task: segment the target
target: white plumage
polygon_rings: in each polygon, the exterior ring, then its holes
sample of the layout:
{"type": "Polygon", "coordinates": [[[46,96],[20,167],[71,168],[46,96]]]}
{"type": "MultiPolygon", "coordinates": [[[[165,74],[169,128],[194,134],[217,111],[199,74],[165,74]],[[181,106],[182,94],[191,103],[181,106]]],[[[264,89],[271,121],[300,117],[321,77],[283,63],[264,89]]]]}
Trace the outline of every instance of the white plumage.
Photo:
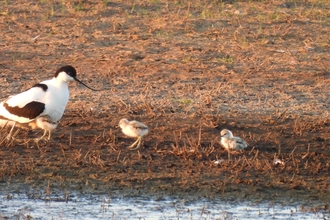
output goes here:
{"type": "Polygon", "coordinates": [[[96,91],[86,85],[76,78],[76,71],[74,67],[68,65],[62,67],[56,71],[54,78],[38,83],[28,90],[16,95],[13,95],[0,103],[0,119],[9,121],[13,125],[8,137],[10,137],[14,127],[18,122],[22,127],[27,125],[33,128],[37,127],[43,129],[45,132],[41,139],[46,135],[47,131],[49,132],[49,139],[50,137],[50,132],[57,127],[57,123],[62,117],[69,99],[68,82],[75,80],[90,89],[96,91]]]}
{"type": "Polygon", "coordinates": [[[224,148],[234,150],[242,150],[246,148],[247,146],[247,144],[242,138],[233,136],[232,132],[231,131],[227,129],[223,129],[220,134],[221,134],[221,143],[224,148]]]}
{"type": "Polygon", "coordinates": [[[138,149],[140,146],[141,141],[143,136],[147,135],[148,131],[148,127],[144,124],[140,122],[133,120],[134,121],[129,121],[125,118],[120,120],[119,125],[122,130],[123,133],[128,136],[133,138],[137,137],[137,140],[131,145],[127,148],[131,148],[133,150],[138,149]],[[133,149],[132,148],[137,144],[137,147],[133,149]]]}

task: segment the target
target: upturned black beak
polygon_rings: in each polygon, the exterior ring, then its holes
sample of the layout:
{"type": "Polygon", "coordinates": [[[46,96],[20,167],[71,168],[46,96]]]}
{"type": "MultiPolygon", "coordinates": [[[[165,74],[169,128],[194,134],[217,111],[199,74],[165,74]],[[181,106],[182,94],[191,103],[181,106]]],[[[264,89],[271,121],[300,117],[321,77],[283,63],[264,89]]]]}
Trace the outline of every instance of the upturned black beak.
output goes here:
{"type": "Polygon", "coordinates": [[[88,88],[93,91],[100,91],[102,90],[97,90],[92,88],[88,86],[84,83],[75,77],[74,76],[74,80],[88,88]]]}

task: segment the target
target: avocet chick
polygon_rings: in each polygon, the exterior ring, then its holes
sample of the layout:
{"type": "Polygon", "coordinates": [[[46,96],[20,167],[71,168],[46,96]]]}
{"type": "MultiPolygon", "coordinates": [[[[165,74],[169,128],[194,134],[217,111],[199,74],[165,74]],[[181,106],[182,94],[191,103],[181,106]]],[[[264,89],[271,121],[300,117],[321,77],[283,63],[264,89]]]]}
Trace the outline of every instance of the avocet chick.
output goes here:
{"type": "Polygon", "coordinates": [[[35,119],[35,120],[28,123],[17,123],[17,122],[0,119],[0,127],[9,126],[13,126],[15,123],[17,127],[25,129],[35,129],[39,128],[43,130],[45,130],[44,131],[43,135],[39,138],[36,139],[36,141],[40,141],[42,139],[46,136],[47,132],[49,133],[48,136],[47,140],[50,140],[51,135],[51,131],[55,129],[57,127],[58,123],[52,120],[51,119],[49,116],[42,116],[35,119]]]}
{"type": "Polygon", "coordinates": [[[50,140],[51,134],[52,131],[57,127],[58,123],[59,122],[54,121],[48,116],[43,116],[36,119],[36,120],[29,123],[29,125],[32,129],[39,128],[44,130],[44,131],[43,135],[39,138],[36,139],[36,141],[38,141],[42,139],[46,136],[46,135],[48,131],[48,136],[47,140],[50,140]]]}
{"type": "Polygon", "coordinates": [[[135,150],[139,148],[143,136],[145,136],[148,132],[148,127],[144,124],[140,122],[133,120],[134,121],[129,121],[125,118],[120,120],[119,125],[122,130],[122,132],[126,135],[130,137],[137,137],[137,140],[131,145],[127,148],[132,148],[130,149],[135,150]],[[132,149],[136,144],[137,146],[137,147],[133,149],[132,149]]]}
{"type": "Polygon", "coordinates": [[[234,137],[231,131],[227,129],[223,129],[221,132],[221,143],[224,148],[232,150],[242,150],[246,148],[247,147],[247,143],[244,140],[239,137],[234,137]]]}

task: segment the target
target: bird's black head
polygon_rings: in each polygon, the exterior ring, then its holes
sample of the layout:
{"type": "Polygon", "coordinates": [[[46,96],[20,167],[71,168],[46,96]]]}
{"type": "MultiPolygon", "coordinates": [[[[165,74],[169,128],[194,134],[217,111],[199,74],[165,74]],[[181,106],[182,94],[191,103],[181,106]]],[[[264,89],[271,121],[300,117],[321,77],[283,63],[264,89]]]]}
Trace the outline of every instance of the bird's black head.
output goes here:
{"type": "Polygon", "coordinates": [[[58,69],[55,74],[55,79],[59,74],[60,72],[64,72],[66,73],[73,78],[76,78],[76,72],[75,68],[69,65],[65,65],[67,66],[64,66],[58,69]]]}
{"type": "Polygon", "coordinates": [[[76,74],[77,76],[75,68],[69,65],[65,66],[64,66],[58,69],[55,74],[55,78],[64,82],[68,82],[74,80],[88,88],[94,91],[99,91],[101,90],[97,90],[90,87],[85,84],[78,79],[77,80],[76,74]],[[66,75],[64,74],[62,73],[66,73],[66,75]]]}

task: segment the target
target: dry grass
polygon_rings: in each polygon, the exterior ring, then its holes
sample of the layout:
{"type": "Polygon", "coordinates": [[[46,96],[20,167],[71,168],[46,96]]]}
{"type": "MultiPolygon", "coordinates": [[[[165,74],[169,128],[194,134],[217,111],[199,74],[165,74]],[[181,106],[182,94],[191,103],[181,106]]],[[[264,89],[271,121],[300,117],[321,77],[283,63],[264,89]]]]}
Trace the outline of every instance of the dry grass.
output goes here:
{"type": "MultiPolygon", "coordinates": [[[[1,129],[0,175],[3,179],[16,178],[32,184],[46,186],[44,181],[59,182],[65,189],[70,187],[81,189],[91,186],[93,190],[117,189],[123,187],[141,190],[146,186],[153,192],[165,192],[173,193],[198,192],[209,198],[218,194],[228,198],[267,197],[267,195],[299,194],[303,198],[329,199],[329,122],[329,88],[330,74],[328,66],[330,42],[329,33],[330,4],[326,1],[287,1],[284,6],[282,1],[172,1],[68,1],[0,2],[0,18],[3,37],[0,41],[1,99],[28,88],[36,82],[50,77],[56,68],[64,64],[71,64],[77,68],[79,78],[91,86],[103,88],[102,92],[92,92],[75,85],[70,86],[71,98],[64,116],[50,143],[23,143],[9,142],[4,139],[6,133],[1,129]],[[122,117],[144,121],[150,128],[150,133],[144,140],[144,147],[137,152],[126,150],[130,140],[124,137],[117,126],[122,117]],[[236,154],[229,154],[219,146],[219,132],[224,128],[228,128],[248,142],[249,150],[236,154]],[[282,159],[285,165],[273,165],[274,158],[282,159]],[[223,162],[215,164],[215,159],[223,162]]],[[[35,135],[31,132],[19,131],[18,137],[28,138],[35,135]]]]}

